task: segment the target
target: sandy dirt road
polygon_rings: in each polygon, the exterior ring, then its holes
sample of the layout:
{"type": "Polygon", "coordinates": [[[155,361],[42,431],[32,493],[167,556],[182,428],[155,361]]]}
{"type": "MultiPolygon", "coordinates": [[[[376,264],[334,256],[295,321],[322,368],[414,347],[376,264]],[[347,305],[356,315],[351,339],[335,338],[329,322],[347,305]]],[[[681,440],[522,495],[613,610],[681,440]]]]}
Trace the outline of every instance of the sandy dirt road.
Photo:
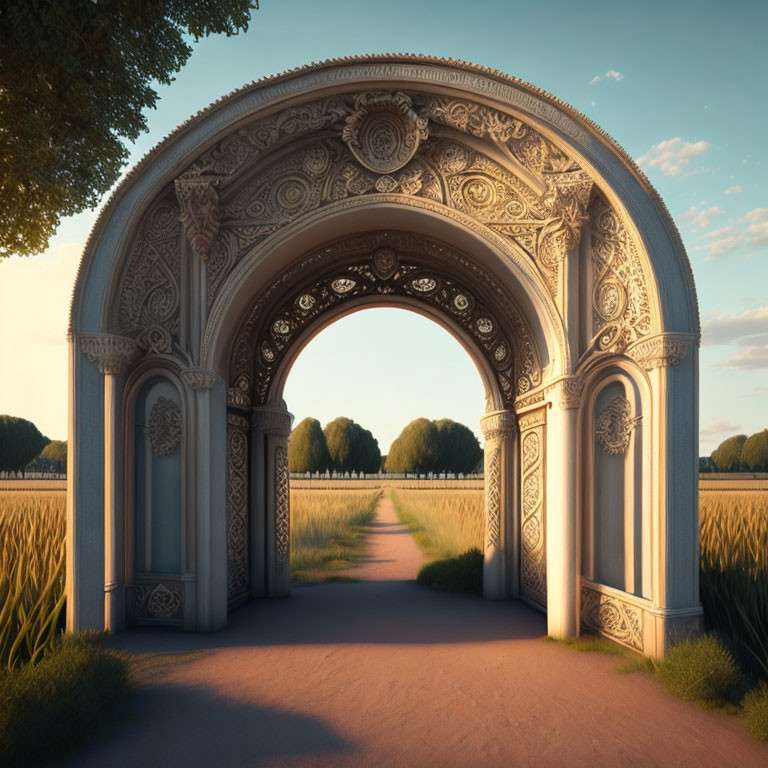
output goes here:
{"type": "Polygon", "coordinates": [[[462,766],[663,766],[707,768],[768,766],[768,747],[745,736],[738,720],[670,697],[654,680],[640,674],[616,674],[616,658],[574,651],[544,640],[545,618],[522,604],[431,592],[412,581],[423,559],[411,536],[397,522],[390,500],[383,499],[371,530],[367,559],[354,573],[362,581],[296,588],[289,599],[251,602],[232,613],[227,630],[213,635],[196,635],[167,630],[135,630],[116,637],[114,644],[135,652],[165,654],[183,661],[166,666],[131,702],[126,717],[101,740],[72,761],[72,765],[105,768],[148,766],[462,766]]]}

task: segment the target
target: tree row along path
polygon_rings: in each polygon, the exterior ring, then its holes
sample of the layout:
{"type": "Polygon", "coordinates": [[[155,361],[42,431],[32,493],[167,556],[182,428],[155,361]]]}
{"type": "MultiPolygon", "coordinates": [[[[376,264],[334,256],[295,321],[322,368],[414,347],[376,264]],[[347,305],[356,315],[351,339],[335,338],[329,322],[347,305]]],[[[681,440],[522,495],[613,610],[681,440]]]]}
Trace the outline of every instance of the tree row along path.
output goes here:
{"type": "Polygon", "coordinates": [[[114,644],[136,654],[157,654],[148,665],[157,669],[130,703],[127,716],[71,763],[78,766],[393,766],[692,766],[768,766],[768,747],[745,735],[737,719],[670,697],[654,679],[640,673],[616,674],[617,658],[578,652],[545,640],[545,617],[518,602],[488,602],[477,597],[432,592],[413,581],[424,558],[406,528],[398,522],[390,499],[385,495],[378,506],[363,564],[349,572],[361,581],[295,588],[290,599],[254,601],[232,613],[227,629],[214,635],[194,635],[172,630],[134,630],[115,637],[114,644]]]}

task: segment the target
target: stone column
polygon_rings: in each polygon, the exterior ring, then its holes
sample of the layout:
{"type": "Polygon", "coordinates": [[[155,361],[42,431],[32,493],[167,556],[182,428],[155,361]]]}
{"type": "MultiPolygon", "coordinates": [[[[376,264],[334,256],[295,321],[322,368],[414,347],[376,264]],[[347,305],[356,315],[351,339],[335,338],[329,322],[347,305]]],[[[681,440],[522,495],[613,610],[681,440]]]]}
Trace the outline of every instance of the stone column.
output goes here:
{"type": "Polygon", "coordinates": [[[546,492],[547,498],[546,531],[547,572],[547,603],[548,635],[557,638],[573,637],[579,635],[579,594],[580,590],[578,518],[579,498],[578,465],[578,409],[581,392],[581,382],[573,377],[559,381],[550,388],[551,408],[547,418],[546,492]]]}
{"type": "Polygon", "coordinates": [[[124,549],[124,525],[122,505],[123,472],[120,439],[122,432],[120,421],[121,415],[121,401],[118,377],[123,374],[137,353],[137,347],[133,339],[100,334],[80,336],[81,350],[86,357],[104,376],[104,478],[103,482],[104,494],[103,512],[104,520],[104,629],[120,632],[125,626],[124,549]]]}
{"type": "Polygon", "coordinates": [[[264,473],[263,477],[265,532],[265,594],[269,597],[289,596],[290,580],[290,506],[287,444],[293,418],[283,403],[279,405],[269,405],[253,408],[253,428],[264,436],[264,473]]]}
{"type": "Polygon", "coordinates": [[[515,513],[514,458],[516,439],[516,424],[514,412],[506,410],[486,412],[480,422],[485,439],[484,458],[485,486],[485,521],[483,587],[484,598],[501,599],[519,596],[519,522],[515,513]]]}

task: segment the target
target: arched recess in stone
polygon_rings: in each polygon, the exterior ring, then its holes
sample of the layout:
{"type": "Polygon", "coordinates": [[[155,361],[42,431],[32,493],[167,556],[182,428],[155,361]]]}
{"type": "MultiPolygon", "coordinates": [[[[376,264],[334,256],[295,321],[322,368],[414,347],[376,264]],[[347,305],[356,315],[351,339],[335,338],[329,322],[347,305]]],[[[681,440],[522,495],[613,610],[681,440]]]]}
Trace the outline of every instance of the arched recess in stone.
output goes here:
{"type": "MultiPolygon", "coordinates": [[[[246,428],[226,419],[231,349],[250,302],[295,261],[319,247],[354,235],[390,230],[448,244],[503,287],[518,306],[539,355],[540,381],[521,386],[516,375],[513,402],[524,450],[527,434],[529,451],[503,491],[526,501],[519,550],[545,553],[547,569],[519,572],[521,597],[539,604],[545,591],[550,632],[561,637],[578,632],[580,607],[579,500],[583,490],[578,468],[584,386],[591,371],[608,364],[636,364],[646,375],[652,419],[648,444],[654,446],[651,499],[659,589],[652,595],[654,620],[646,650],[662,654],[670,630],[695,621],[700,612],[697,595],[695,455],[699,325],[691,271],[671,218],[642,172],[604,132],[566,104],[526,83],[464,63],[409,56],[383,56],[326,62],[248,86],[200,113],[153,150],[123,182],[99,218],[84,253],[72,306],[71,389],[72,395],[68,601],[69,627],[103,626],[103,574],[110,543],[100,550],[93,546],[93,531],[113,537],[125,468],[111,446],[120,443],[126,425],[121,409],[122,386],[133,368],[175,359],[190,390],[189,416],[204,436],[189,453],[187,477],[194,479],[198,593],[194,627],[211,629],[225,622],[227,530],[218,511],[227,506],[226,430],[246,428]],[[526,511],[547,509],[545,521],[526,511]]],[[[286,426],[277,411],[251,415],[276,441],[286,426]]],[[[498,435],[506,420],[494,417],[486,423],[490,434],[498,435]]],[[[252,450],[243,463],[258,461],[252,450]]]]}

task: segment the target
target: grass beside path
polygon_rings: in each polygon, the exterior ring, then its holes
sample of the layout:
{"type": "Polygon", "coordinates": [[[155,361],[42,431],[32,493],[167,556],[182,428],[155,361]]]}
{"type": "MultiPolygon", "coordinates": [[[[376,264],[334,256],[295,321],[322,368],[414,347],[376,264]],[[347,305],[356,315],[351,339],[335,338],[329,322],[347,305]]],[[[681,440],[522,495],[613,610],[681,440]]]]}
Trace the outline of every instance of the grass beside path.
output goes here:
{"type": "Polygon", "coordinates": [[[358,561],[363,553],[366,528],[374,519],[376,506],[381,494],[381,490],[358,490],[296,490],[291,492],[291,577],[294,582],[309,583],[327,580],[340,581],[346,579],[337,572],[347,570],[358,561]]]}

